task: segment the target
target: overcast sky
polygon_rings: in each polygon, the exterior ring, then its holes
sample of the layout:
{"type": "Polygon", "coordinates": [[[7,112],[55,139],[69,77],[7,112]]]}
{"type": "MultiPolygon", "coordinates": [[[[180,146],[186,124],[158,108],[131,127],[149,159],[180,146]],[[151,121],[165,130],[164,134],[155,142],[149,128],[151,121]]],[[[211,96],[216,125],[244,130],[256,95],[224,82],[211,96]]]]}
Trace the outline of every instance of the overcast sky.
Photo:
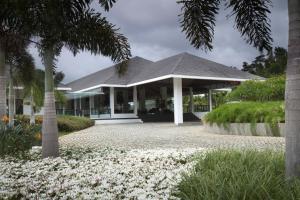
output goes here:
{"type": "MultiPolygon", "coordinates": [[[[183,52],[187,52],[230,66],[241,68],[243,61],[251,62],[259,53],[256,49],[246,44],[240,36],[239,32],[234,29],[233,19],[225,19],[230,10],[220,10],[217,20],[213,45],[215,46],[211,52],[205,52],[201,50],[196,50],[189,44],[180,28],[178,15],[180,12],[180,6],[176,4],[176,0],[119,0],[110,12],[105,14],[110,22],[114,23],[129,40],[133,56],[139,56],[154,61],[183,52]]],[[[110,66],[113,64],[109,58],[100,55],[96,56],[92,55],[88,52],[84,52],[77,54],[75,58],[72,53],[64,48],[57,62],[58,70],[63,71],[66,75],[64,84],[86,75],[110,66]]],[[[272,36],[274,40],[273,46],[278,46],[287,47],[288,33],[288,25],[287,0],[273,0],[272,12],[270,16],[272,29],[272,36]]],[[[37,67],[43,68],[36,49],[33,47],[29,51],[33,54],[37,67]]]]}

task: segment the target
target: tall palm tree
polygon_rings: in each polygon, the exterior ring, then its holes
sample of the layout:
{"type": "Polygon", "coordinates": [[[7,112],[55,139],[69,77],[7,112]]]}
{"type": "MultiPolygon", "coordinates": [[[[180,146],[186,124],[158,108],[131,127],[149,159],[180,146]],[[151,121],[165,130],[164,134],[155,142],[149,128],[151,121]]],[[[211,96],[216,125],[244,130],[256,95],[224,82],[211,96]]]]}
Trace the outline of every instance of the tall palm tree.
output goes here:
{"type": "Polygon", "coordinates": [[[34,3],[35,24],[34,27],[35,33],[38,37],[39,48],[45,68],[45,87],[44,110],[44,114],[42,131],[43,135],[42,146],[42,151],[43,157],[55,157],[59,155],[58,144],[58,135],[54,96],[53,68],[55,65],[55,60],[59,55],[62,47],[67,47],[75,54],[81,50],[87,50],[94,54],[101,54],[105,56],[110,56],[112,60],[117,62],[128,59],[131,55],[129,45],[126,38],[122,34],[118,33],[118,29],[98,13],[89,7],[92,1],[86,0],[76,0],[72,1],[56,0],[39,0],[34,3]]]}
{"type": "MultiPolygon", "coordinates": [[[[285,116],[286,154],[286,174],[288,178],[300,177],[300,0],[288,0],[289,26],[288,58],[287,71],[285,103],[286,114],[285,116]]],[[[226,0],[226,7],[232,10],[231,14],[235,19],[235,25],[247,42],[260,50],[271,50],[271,45],[272,41],[269,21],[268,17],[271,0],[226,0]]],[[[208,1],[200,0],[182,0],[177,2],[182,5],[181,23],[182,29],[186,34],[187,38],[195,48],[202,48],[209,51],[213,48],[212,41],[214,33],[215,17],[218,13],[221,0],[215,0],[208,1]]]]}

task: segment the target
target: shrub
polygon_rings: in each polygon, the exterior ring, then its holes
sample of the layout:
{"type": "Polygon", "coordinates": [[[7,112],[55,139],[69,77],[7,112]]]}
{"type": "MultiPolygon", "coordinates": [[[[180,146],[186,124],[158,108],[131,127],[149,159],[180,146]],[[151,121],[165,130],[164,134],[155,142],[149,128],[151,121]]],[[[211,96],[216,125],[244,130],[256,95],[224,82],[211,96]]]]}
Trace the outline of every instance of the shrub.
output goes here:
{"type": "Polygon", "coordinates": [[[71,132],[81,130],[90,127],[94,125],[94,121],[88,118],[82,117],[71,116],[65,115],[61,115],[60,117],[59,115],[57,119],[58,123],[58,128],[60,132],[71,132]]]}
{"type": "MultiPolygon", "coordinates": [[[[71,132],[81,130],[89,127],[94,125],[94,121],[88,118],[83,117],[79,117],[66,115],[59,115],[57,116],[58,128],[59,132],[71,132]]],[[[28,116],[20,115],[15,119],[17,119],[17,123],[24,125],[29,124],[29,118],[28,116]]],[[[36,116],[35,120],[36,124],[42,124],[43,118],[42,120],[42,116],[36,116]]]]}
{"type": "Polygon", "coordinates": [[[277,77],[270,78],[265,81],[258,81],[252,80],[246,81],[239,86],[226,96],[229,101],[279,101],[284,100],[285,86],[285,77],[283,76],[279,76],[277,77]]]}
{"type": "Polygon", "coordinates": [[[41,126],[37,125],[31,126],[33,125],[28,125],[24,126],[20,124],[13,127],[11,127],[3,123],[0,123],[0,156],[9,155],[22,155],[26,154],[27,151],[30,150],[32,146],[39,145],[41,144],[41,126]]]}
{"type": "Polygon", "coordinates": [[[226,150],[216,150],[196,158],[196,164],[190,172],[184,174],[182,179],[173,194],[181,199],[191,199],[198,200],[232,199],[236,200],[241,199],[247,200],[266,199],[280,200],[291,199],[300,199],[300,184],[298,180],[294,180],[287,182],[285,178],[284,167],[284,155],[282,152],[262,151],[246,150],[248,151],[226,150]]]}
{"type": "Polygon", "coordinates": [[[221,124],[225,125],[229,123],[269,123],[273,124],[281,122],[285,122],[284,121],[285,112],[283,102],[276,102],[244,102],[225,104],[215,109],[211,112],[206,115],[204,119],[206,123],[207,122],[211,124],[213,123],[221,124]]]}

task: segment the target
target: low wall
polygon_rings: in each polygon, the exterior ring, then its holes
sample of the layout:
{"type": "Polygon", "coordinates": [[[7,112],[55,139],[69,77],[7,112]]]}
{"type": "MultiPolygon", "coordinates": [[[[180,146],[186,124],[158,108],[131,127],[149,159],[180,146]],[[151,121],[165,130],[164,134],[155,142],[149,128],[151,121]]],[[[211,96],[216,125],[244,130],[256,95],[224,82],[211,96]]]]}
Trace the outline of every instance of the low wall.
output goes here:
{"type": "Polygon", "coordinates": [[[211,124],[207,123],[204,123],[204,124],[206,131],[213,133],[220,134],[240,135],[251,136],[279,136],[284,137],[284,133],[285,124],[283,123],[279,123],[276,125],[271,125],[267,123],[258,123],[254,124],[248,123],[231,123],[224,125],[218,125],[215,123],[211,124]]]}

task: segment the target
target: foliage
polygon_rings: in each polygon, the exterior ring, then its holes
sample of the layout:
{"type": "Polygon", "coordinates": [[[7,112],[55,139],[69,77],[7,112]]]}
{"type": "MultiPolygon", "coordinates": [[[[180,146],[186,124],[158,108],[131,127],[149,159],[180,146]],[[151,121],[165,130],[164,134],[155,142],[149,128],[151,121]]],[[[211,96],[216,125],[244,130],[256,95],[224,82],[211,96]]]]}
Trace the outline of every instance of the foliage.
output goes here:
{"type": "MultiPolygon", "coordinates": [[[[247,0],[228,0],[225,7],[233,10],[229,16],[235,16],[235,26],[248,43],[259,49],[261,51],[266,50],[270,50],[272,41],[270,26],[270,20],[268,19],[269,9],[271,2],[270,0],[252,0],[251,3],[247,0]]],[[[194,0],[181,0],[176,2],[182,5],[180,19],[182,30],[186,35],[186,37],[195,48],[202,48],[206,50],[212,50],[213,46],[212,44],[216,17],[219,11],[221,1],[219,0],[204,1],[194,0]]]]}
{"type": "Polygon", "coordinates": [[[72,116],[62,115],[57,117],[58,127],[59,131],[64,132],[68,132],[77,131],[90,127],[94,125],[94,120],[88,119],[90,118],[72,116]]]}
{"type": "MultiPolygon", "coordinates": [[[[57,118],[58,128],[59,132],[70,132],[77,131],[90,127],[94,125],[94,121],[88,118],[83,117],[79,117],[66,115],[58,115],[57,118]]],[[[29,124],[29,117],[24,115],[19,115],[15,118],[17,118],[17,123],[20,124],[24,125],[29,124]]],[[[42,116],[36,116],[35,119],[35,123],[41,125],[43,121],[43,120],[42,116]]]]}
{"type": "Polygon", "coordinates": [[[284,100],[285,90],[285,76],[280,76],[276,77],[270,78],[265,81],[257,81],[253,80],[245,81],[230,93],[228,94],[227,99],[231,101],[262,101],[260,102],[269,101],[273,101],[284,100]]]}
{"type": "Polygon", "coordinates": [[[195,160],[196,164],[190,173],[184,173],[182,181],[177,185],[177,189],[174,194],[181,199],[203,199],[207,200],[224,199],[242,199],[246,200],[267,199],[279,200],[298,199],[300,198],[300,184],[299,180],[292,180],[288,182],[285,177],[284,169],[284,154],[281,152],[248,150],[244,151],[232,150],[217,150],[198,156],[195,160]]]}
{"type": "Polygon", "coordinates": [[[15,126],[8,126],[8,125],[1,122],[0,123],[0,156],[11,155],[24,155],[33,147],[31,146],[40,145],[41,143],[41,126],[39,125],[28,125],[19,124],[15,126]]]}
{"type": "Polygon", "coordinates": [[[209,123],[217,123],[218,125],[222,124],[235,123],[270,123],[274,124],[275,123],[284,122],[285,112],[283,102],[267,102],[263,103],[259,102],[241,102],[239,103],[235,103],[225,104],[215,109],[209,113],[205,117],[205,121],[209,123]]]}
{"type": "Polygon", "coordinates": [[[287,62],[287,51],[285,48],[279,47],[275,47],[275,48],[274,52],[270,51],[267,55],[263,55],[263,54],[255,58],[255,59],[250,65],[246,62],[243,63],[243,66],[242,71],[246,71],[250,73],[265,77],[270,77],[276,75],[281,75],[285,73],[287,62]]]}

